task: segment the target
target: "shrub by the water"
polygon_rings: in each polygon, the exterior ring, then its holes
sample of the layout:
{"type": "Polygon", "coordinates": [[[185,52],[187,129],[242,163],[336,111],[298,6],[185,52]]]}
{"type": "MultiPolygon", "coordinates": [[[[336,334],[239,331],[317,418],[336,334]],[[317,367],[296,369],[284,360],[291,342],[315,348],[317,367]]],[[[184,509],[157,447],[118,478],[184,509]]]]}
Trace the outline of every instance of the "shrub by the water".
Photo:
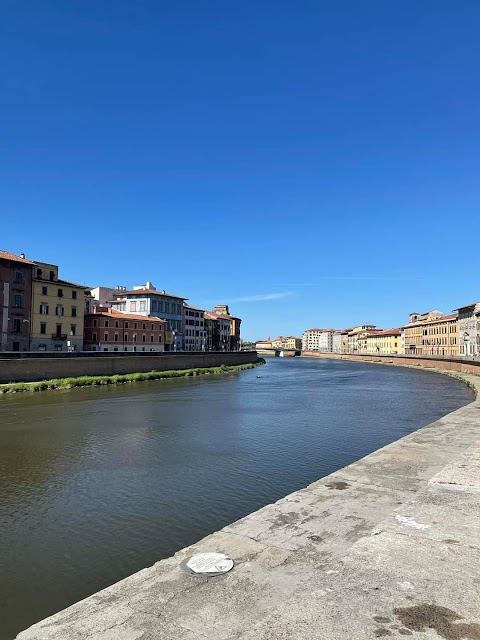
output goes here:
{"type": "Polygon", "coordinates": [[[235,371],[251,369],[266,362],[263,358],[259,358],[256,364],[251,363],[239,365],[227,365],[223,364],[217,367],[201,368],[195,368],[183,370],[156,371],[132,373],[133,374],[118,374],[110,376],[86,376],[72,377],[60,379],[53,379],[30,383],[23,383],[23,382],[0,385],[0,393],[33,392],[52,389],[69,389],[77,387],[97,386],[104,385],[119,384],[166,379],[176,377],[185,377],[212,374],[220,374],[235,371]]]}

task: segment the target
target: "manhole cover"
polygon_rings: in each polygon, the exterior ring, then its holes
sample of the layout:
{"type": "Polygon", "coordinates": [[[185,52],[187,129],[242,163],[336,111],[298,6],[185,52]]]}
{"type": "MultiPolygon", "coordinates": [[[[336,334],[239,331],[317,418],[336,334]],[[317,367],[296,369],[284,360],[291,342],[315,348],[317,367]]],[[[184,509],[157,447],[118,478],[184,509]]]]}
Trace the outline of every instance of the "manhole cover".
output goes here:
{"type": "Polygon", "coordinates": [[[224,554],[211,552],[207,553],[197,554],[183,560],[180,564],[180,568],[184,571],[192,575],[200,575],[215,576],[223,574],[229,571],[233,568],[234,564],[233,560],[228,556],[224,554]]]}

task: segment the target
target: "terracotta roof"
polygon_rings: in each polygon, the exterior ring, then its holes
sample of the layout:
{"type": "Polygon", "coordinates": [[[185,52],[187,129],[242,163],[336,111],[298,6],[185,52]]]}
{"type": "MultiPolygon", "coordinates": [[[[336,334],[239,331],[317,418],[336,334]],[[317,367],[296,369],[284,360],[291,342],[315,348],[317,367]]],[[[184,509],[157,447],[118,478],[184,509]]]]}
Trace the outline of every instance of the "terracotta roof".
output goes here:
{"type": "Polygon", "coordinates": [[[214,310],[209,312],[207,312],[213,314],[218,317],[231,320],[240,320],[241,322],[241,319],[231,314],[223,314],[214,310]]]}
{"type": "Polygon", "coordinates": [[[133,314],[124,313],[111,308],[100,307],[96,307],[97,310],[92,313],[85,314],[85,317],[90,317],[105,316],[112,317],[118,319],[133,320],[147,322],[153,322],[166,323],[166,320],[156,317],[144,316],[133,314]]]}
{"type": "Polygon", "coordinates": [[[401,328],[408,328],[417,326],[421,326],[427,324],[433,324],[440,323],[446,320],[458,319],[458,314],[451,314],[447,315],[437,318],[432,318],[423,320],[419,320],[408,324],[401,328]]]}
{"type": "Polygon", "coordinates": [[[146,289],[142,288],[140,289],[125,291],[121,291],[120,296],[131,295],[140,295],[145,294],[152,295],[156,295],[175,298],[182,300],[188,300],[186,298],[160,290],[154,289],[146,289]]]}
{"type": "Polygon", "coordinates": [[[34,262],[16,255],[9,252],[3,251],[0,250],[0,259],[1,259],[28,264],[33,265],[36,263],[34,262]]]}
{"type": "Polygon", "coordinates": [[[464,309],[470,307],[474,307],[478,304],[480,304],[480,302],[476,302],[458,307],[458,309],[454,309],[453,311],[458,311],[462,309],[464,309]]]}
{"type": "Polygon", "coordinates": [[[79,288],[86,289],[90,289],[92,288],[85,285],[80,284],[65,280],[61,279],[58,279],[57,282],[61,284],[72,285],[79,288]]]}
{"type": "Polygon", "coordinates": [[[197,311],[201,311],[205,313],[205,310],[191,305],[187,304],[184,303],[184,308],[192,309],[193,310],[197,311]]]}
{"type": "Polygon", "coordinates": [[[399,329],[392,329],[390,330],[386,330],[373,333],[370,333],[368,337],[374,337],[392,335],[398,336],[396,335],[401,335],[401,330],[399,329]]]}

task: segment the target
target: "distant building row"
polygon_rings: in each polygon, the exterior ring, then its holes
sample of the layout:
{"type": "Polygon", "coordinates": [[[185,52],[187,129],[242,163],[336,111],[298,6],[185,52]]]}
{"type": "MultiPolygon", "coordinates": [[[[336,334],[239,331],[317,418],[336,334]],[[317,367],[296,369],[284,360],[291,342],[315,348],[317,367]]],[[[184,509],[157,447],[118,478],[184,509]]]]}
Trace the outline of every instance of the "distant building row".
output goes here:
{"type": "Polygon", "coordinates": [[[125,287],[108,288],[98,287],[94,289],[59,278],[59,266],[26,259],[24,254],[17,256],[5,251],[0,251],[0,351],[234,351],[239,349],[241,319],[230,314],[228,305],[217,305],[211,312],[187,304],[187,299],[155,288],[150,282],[129,290],[125,287]]]}
{"type": "Polygon", "coordinates": [[[306,330],[302,336],[302,351],[316,351],[326,353],[404,354],[418,355],[461,356],[471,357],[480,355],[480,301],[459,308],[449,315],[444,315],[441,311],[434,310],[421,314],[415,312],[410,314],[408,324],[398,328],[386,330],[367,324],[340,330],[319,328],[306,330]]]}
{"type": "Polygon", "coordinates": [[[285,337],[281,336],[273,340],[269,338],[266,340],[256,342],[256,349],[278,349],[297,350],[301,350],[302,346],[302,339],[291,336],[285,337]]]}

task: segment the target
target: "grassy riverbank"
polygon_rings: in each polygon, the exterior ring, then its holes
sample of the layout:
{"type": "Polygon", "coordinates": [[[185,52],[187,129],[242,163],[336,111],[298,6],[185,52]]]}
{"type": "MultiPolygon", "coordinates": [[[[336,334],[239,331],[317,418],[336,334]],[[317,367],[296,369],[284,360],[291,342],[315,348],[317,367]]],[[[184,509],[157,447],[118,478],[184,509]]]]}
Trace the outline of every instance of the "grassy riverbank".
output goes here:
{"type": "Polygon", "coordinates": [[[155,371],[107,376],[85,376],[45,380],[43,381],[28,383],[22,382],[6,384],[0,386],[0,393],[34,392],[46,390],[63,389],[69,389],[77,387],[98,386],[104,385],[123,384],[135,382],[149,381],[172,378],[214,374],[220,374],[235,371],[251,369],[265,363],[262,357],[255,363],[251,363],[231,366],[223,365],[217,367],[162,371],[155,371]]]}

